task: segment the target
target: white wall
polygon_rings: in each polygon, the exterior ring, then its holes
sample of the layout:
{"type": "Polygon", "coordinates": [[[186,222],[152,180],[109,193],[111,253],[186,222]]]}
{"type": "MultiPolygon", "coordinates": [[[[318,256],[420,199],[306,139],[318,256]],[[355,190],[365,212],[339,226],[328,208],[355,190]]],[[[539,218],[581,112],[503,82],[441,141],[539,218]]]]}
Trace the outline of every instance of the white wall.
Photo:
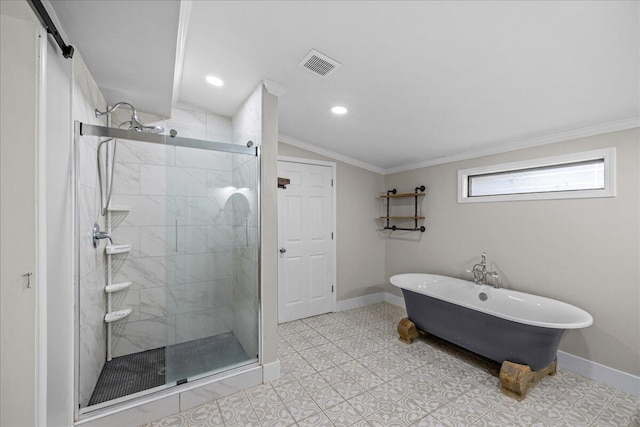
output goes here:
{"type": "MultiPolygon", "coordinates": [[[[337,249],[337,301],[380,292],[385,289],[386,279],[384,262],[385,256],[385,233],[380,232],[382,223],[376,218],[382,204],[377,195],[385,193],[384,176],[337,160],[336,184],[337,196],[336,245],[337,249]]],[[[278,154],[284,156],[331,161],[335,160],[288,144],[280,142],[278,146],[278,154]]]]}
{"type": "Polygon", "coordinates": [[[46,279],[41,280],[36,268],[37,262],[38,224],[39,210],[37,189],[40,167],[44,162],[38,156],[38,136],[44,129],[39,128],[39,110],[38,101],[42,95],[39,86],[41,60],[40,55],[40,26],[29,13],[26,3],[22,2],[18,5],[26,11],[27,20],[8,13],[3,5],[0,13],[0,115],[0,246],[0,425],[34,425],[37,419],[37,385],[36,366],[37,359],[36,332],[38,315],[36,304],[40,284],[44,284],[46,279]],[[29,272],[35,274],[29,278],[31,285],[29,289],[25,275],[29,272]]]}
{"type": "Polygon", "coordinates": [[[277,363],[277,266],[278,262],[277,217],[277,166],[278,144],[278,97],[268,92],[261,83],[262,98],[261,151],[261,195],[261,227],[260,260],[261,312],[262,320],[261,324],[262,344],[262,360],[263,364],[277,363]]]}
{"type": "MultiPolygon", "coordinates": [[[[423,183],[427,188],[423,204],[426,233],[395,233],[386,241],[386,276],[409,272],[428,272],[469,279],[465,270],[477,262],[482,251],[487,251],[490,268],[500,272],[500,286],[565,301],[584,309],[594,316],[594,324],[589,328],[567,332],[561,342],[560,350],[635,375],[640,373],[640,129],[633,129],[404,172],[386,176],[386,185],[404,191],[423,183]],[[457,171],[461,169],[598,149],[608,147],[617,147],[617,198],[608,198],[457,204],[457,171]]],[[[400,296],[398,289],[389,285],[387,290],[400,296]]]]}

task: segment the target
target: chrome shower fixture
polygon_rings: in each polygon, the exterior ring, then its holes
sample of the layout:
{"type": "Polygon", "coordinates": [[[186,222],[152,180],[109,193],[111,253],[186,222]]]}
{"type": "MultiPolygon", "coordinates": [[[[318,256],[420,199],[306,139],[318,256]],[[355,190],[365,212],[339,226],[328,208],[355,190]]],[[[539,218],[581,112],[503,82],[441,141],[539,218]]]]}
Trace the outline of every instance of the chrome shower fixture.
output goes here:
{"type": "Polygon", "coordinates": [[[96,118],[104,115],[108,115],[112,113],[121,106],[127,106],[131,109],[132,113],[131,120],[121,123],[120,127],[124,124],[129,124],[129,129],[141,132],[152,133],[160,133],[164,132],[164,128],[160,126],[147,126],[141,123],[137,115],[135,107],[129,103],[125,102],[119,102],[107,110],[102,112],[97,109],[95,111],[96,118]]]}

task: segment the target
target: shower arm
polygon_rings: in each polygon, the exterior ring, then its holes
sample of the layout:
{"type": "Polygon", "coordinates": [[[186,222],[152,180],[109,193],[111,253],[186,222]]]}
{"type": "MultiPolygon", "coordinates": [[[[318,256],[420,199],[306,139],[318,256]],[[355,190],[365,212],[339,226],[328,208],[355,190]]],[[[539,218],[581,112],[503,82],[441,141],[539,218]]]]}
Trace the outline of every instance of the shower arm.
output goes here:
{"type": "Polygon", "coordinates": [[[119,102],[115,104],[115,105],[103,112],[102,112],[97,109],[95,109],[95,113],[96,117],[99,117],[103,115],[108,115],[112,113],[121,106],[123,105],[127,106],[131,109],[132,113],[132,119],[139,121],[135,107],[131,104],[127,102],[119,102]]]}
{"type": "Polygon", "coordinates": [[[132,111],[131,120],[121,123],[120,127],[124,124],[129,124],[129,129],[134,130],[139,132],[154,133],[160,133],[164,132],[164,128],[160,126],[147,126],[142,123],[137,115],[137,111],[133,105],[127,102],[119,102],[115,104],[115,105],[103,112],[102,112],[95,108],[95,114],[97,118],[104,115],[108,115],[112,113],[118,108],[123,105],[128,106],[132,111]]]}

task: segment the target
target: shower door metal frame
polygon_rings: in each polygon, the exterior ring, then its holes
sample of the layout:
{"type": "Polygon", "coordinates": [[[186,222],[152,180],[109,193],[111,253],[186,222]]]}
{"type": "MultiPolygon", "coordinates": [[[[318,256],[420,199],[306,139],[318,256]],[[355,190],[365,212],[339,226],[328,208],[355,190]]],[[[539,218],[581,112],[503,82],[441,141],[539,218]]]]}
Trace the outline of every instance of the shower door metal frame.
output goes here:
{"type": "Polygon", "coordinates": [[[251,147],[213,141],[200,140],[175,136],[142,132],[88,124],[83,123],[79,123],[79,131],[81,136],[95,136],[137,141],[183,147],[227,152],[239,154],[258,156],[259,153],[257,147],[251,147]]]}
{"type": "MultiPolygon", "coordinates": [[[[106,416],[124,409],[147,403],[162,397],[169,396],[194,387],[200,381],[219,376],[226,377],[229,372],[233,371],[235,375],[262,366],[263,351],[262,334],[262,319],[261,230],[262,226],[261,205],[261,165],[260,146],[245,146],[228,143],[193,139],[169,135],[157,134],[100,126],[74,121],[74,133],[71,162],[72,166],[71,178],[72,182],[72,202],[73,210],[71,214],[74,236],[72,240],[73,250],[73,279],[75,304],[74,313],[74,382],[74,421],[84,420],[92,416],[106,416]],[[78,214],[79,170],[79,157],[77,153],[81,136],[92,136],[114,138],[126,143],[126,140],[159,144],[180,147],[200,149],[247,155],[256,157],[256,179],[257,225],[256,230],[257,264],[258,340],[258,354],[257,361],[211,374],[203,373],[194,377],[190,383],[166,385],[160,390],[151,389],[92,406],[80,408],[79,396],[80,372],[80,246],[80,219],[78,214]]],[[[202,382],[203,386],[217,380],[202,382]]]]}

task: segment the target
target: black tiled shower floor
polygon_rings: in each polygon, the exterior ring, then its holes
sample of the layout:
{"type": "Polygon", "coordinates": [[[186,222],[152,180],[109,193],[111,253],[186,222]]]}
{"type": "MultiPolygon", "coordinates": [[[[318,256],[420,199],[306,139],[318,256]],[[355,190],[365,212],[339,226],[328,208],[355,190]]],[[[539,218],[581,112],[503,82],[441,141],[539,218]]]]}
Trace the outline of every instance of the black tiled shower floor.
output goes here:
{"type": "Polygon", "coordinates": [[[196,375],[220,369],[235,364],[253,359],[245,351],[235,336],[231,333],[223,334],[118,357],[114,358],[110,361],[105,363],[88,404],[90,406],[170,383],[196,375]]]}

